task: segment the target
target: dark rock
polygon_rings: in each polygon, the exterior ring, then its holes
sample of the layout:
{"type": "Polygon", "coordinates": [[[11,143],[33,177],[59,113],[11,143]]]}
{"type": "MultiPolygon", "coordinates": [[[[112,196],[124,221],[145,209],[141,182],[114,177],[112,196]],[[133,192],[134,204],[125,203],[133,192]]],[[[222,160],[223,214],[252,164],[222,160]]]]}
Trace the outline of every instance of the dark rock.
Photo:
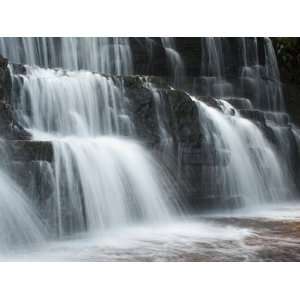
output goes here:
{"type": "Polygon", "coordinates": [[[202,102],[203,102],[209,106],[210,106],[219,110],[222,111],[222,106],[219,101],[215,98],[210,96],[195,96],[196,99],[202,102]]]}
{"type": "Polygon", "coordinates": [[[243,109],[239,111],[242,117],[246,118],[252,121],[261,123],[261,124],[265,125],[266,123],[264,112],[260,110],[251,110],[243,109]]]}
{"type": "Polygon", "coordinates": [[[7,139],[22,139],[26,140],[31,138],[31,135],[21,126],[17,122],[12,108],[10,103],[10,99],[12,84],[10,76],[10,73],[8,69],[8,61],[0,55],[0,135],[7,139]]]}
{"type": "MultiPolygon", "coordinates": [[[[179,90],[169,89],[159,89],[161,101],[160,105],[164,106],[163,120],[165,128],[170,136],[177,143],[191,143],[195,144],[199,143],[201,136],[199,132],[199,119],[197,107],[188,94],[179,90]]],[[[135,88],[126,89],[126,95],[130,104],[128,109],[132,115],[138,136],[144,140],[154,143],[160,143],[160,130],[157,117],[157,111],[158,109],[152,91],[145,87],[135,88]]]]}
{"type": "Polygon", "coordinates": [[[13,63],[11,64],[10,64],[12,68],[13,72],[13,74],[25,75],[26,73],[26,67],[24,65],[20,64],[17,64],[13,63]]]}
{"type": "Polygon", "coordinates": [[[182,91],[178,90],[169,90],[165,91],[168,104],[170,111],[170,118],[169,120],[170,124],[170,128],[175,140],[179,143],[184,143],[197,144],[201,143],[202,138],[201,131],[201,127],[199,121],[199,117],[198,110],[195,103],[192,100],[189,95],[182,91]]]}
{"type": "Polygon", "coordinates": [[[251,101],[249,99],[241,97],[222,97],[222,99],[229,103],[236,109],[245,109],[249,110],[254,108],[253,107],[251,101]]]}
{"type": "Polygon", "coordinates": [[[291,117],[291,120],[296,123],[296,125],[300,126],[300,84],[286,83],[284,84],[283,85],[283,91],[286,101],[286,107],[287,111],[291,117]]]}
{"type": "Polygon", "coordinates": [[[287,113],[277,112],[264,112],[266,120],[270,121],[279,126],[288,126],[290,122],[289,121],[289,115],[287,113]]]}
{"type": "Polygon", "coordinates": [[[7,167],[12,177],[22,188],[30,198],[42,206],[45,205],[46,199],[50,198],[54,191],[54,186],[52,185],[53,177],[53,170],[50,163],[46,161],[39,161],[33,160],[31,161],[12,161],[8,162],[7,167]]]}
{"type": "Polygon", "coordinates": [[[159,143],[159,130],[156,115],[156,110],[153,95],[150,90],[144,87],[138,88],[126,89],[126,95],[129,101],[129,110],[132,115],[134,122],[136,130],[136,134],[142,139],[152,143],[159,143]]]}
{"type": "Polygon", "coordinates": [[[130,38],[130,45],[132,53],[133,61],[135,72],[135,74],[165,76],[167,77],[169,74],[168,70],[167,57],[160,38],[130,38]]]}
{"type": "Polygon", "coordinates": [[[185,145],[180,145],[180,153],[179,151],[180,157],[182,164],[187,165],[222,165],[226,166],[230,159],[230,152],[225,149],[216,149],[214,145],[203,145],[199,147],[194,147],[189,144],[185,145]]]}
{"type": "Polygon", "coordinates": [[[209,210],[218,208],[219,209],[232,209],[241,208],[243,205],[243,197],[238,195],[236,196],[224,197],[212,195],[206,197],[202,195],[200,194],[202,193],[194,193],[189,196],[189,205],[193,213],[197,212],[198,211],[209,210]]]}
{"type": "Polygon", "coordinates": [[[16,140],[12,141],[7,141],[7,148],[10,154],[12,160],[17,161],[28,161],[26,162],[35,161],[47,161],[51,162],[53,159],[53,147],[51,142],[47,141],[31,141],[16,140]]]}
{"type": "Polygon", "coordinates": [[[107,76],[110,77],[118,84],[122,83],[122,86],[126,89],[137,89],[142,88],[150,84],[157,88],[169,88],[168,82],[166,77],[152,76],[131,75],[126,75],[128,76],[107,76]]]}

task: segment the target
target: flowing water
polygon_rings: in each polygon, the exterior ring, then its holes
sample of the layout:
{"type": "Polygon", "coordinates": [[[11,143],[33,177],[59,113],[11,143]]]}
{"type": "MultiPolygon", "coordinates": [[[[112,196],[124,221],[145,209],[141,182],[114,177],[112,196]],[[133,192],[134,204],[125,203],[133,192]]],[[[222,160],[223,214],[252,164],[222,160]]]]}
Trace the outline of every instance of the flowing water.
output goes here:
{"type": "MultiPolygon", "coordinates": [[[[206,169],[217,171],[218,179],[212,178],[211,183],[220,200],[219,206],[228,209],[216,212],[186,215],[181,203],[186,199],[179,197],[175,179],[164,166],[176,153],[176,136],[170,134],[170,125],[167,121],[166,99],[163,92],[147,81],[143,87],[150,90],[153,100],[161,152],[160,160],[136,138],[136,125],[130,111],[130,100],[125,95],[121,79],[106,74],[130,74],[134,72],[129,38],[0,38],[0,52],[15,63],[26,63],[24,74],[16,74],[13,79],[18,91],[14,104],[18,121],[32,133],[34,140],[51,141],[54,151],[53,163],[47,163],[48,182],[54,191],[44,203],[41,218],[32,202],[4,172],[0,172],[1,191],[0,252],[4,260],[47,260],[138,261],[201,260],[208,261],[241,260],[269,260],[300,259],[297,253],[300,237],[294,228],[299,228],[299,206],[286,201],[296,198],[291,173],[293,161],[284,159],[293,148],[287,135],[288,126],[277,126],[284,118],[284,105],[276,57],[270,39],[264,39],[264,65],[259,60],[259,47],[257,39],[238,39],[241,49],[240,82],[238,87],[227,78],[227,58],[228,46],[224,38],[202,38],[201,87],[204,95],[218,97],[217,101],[222,110],[211,107],[191,96],[189,102],[197,107],[200,125],[199,133],[206,144],[215,146],[217,159],[221,161],[224,149],[230,153],[229,163],[220,169],[210,166],[206,169]],[[263,130],[255,122],[245,119],[241,113],[255,108],[264,109],[269,113],[268,125],[279,148],[275,147],[266,137],[263,130]],[[231,105],[228,96],[235,96],[237,89],[239,96],[251,95],[251,101],[243,98],[244,107],[240,111],[231,105]],[[40,245],[28,251],[21,245],[40,245]]],[[[173,85],[182,87],[186,78],[184,62],[176,48],[175,38],[160,38],[167,56],[173,85]]],[[[298,129],[291,131],[299,139],[298,129]]],[[[152,38],[145,41],[152,46],[152,38]]]]}
{"type": "Polygon", "coordinates": [[[220,149],[222,144],[231,152],[231,158],[229,164],[225,169],[223,176],[226,184],[222,193],[224,198],[231,198],[236,195],[236,206],[245,206],[257,205],[268,202],[279,202],[287,197],[286,191],[291,180],[282,170],[280,163],[280,158],[276,153],[272,146],[263,135],[259,128],[253,123],[246,119],[240,117],[231,105],[223,101],[224,109],[223,113],[214,108],[210,107],[203,103],[194,99],[199,111],[199,117],[202,122],[206,119],[206,139],[212,139],[211,143],[217,144],[216,149],[220,149]],[[228,111],[235,111],[235,116],[227,115],[228,111]]]}
{"type": "Polygon", "coordinates": [[[4,170],[0,170],[0,183],[1,187],[0,192],[0,253],[11,253],[14,249],[19,248],[33,247],[34,245],[43,243],[45,240],[46,232],[44,226],[37,216],[37,215],[29,200],[13,180],[9,178],[4,170]]]}
{"type": "Polygon", "coordinates": [[[299,251],[300,239],[299,231],[300,225],[300,209],[298,204],[292,203],[281,206],[262,206],[260,210],[243,209],[232,212],[214,212],[210,214],[203,214],[181,220],[177,219],[172,222],[152,224],[134,225],[105,231],[101,233],[95,232],[89,234],[75,236],[71,239],[49,242],[38,249],[13,253],[0,259],[18,261],[134,261],[300,261],[299,251]]]}
{"type": "Polygon", "coordinates": [[[176,48],[176,44],[174,38],[170,37],[163,37],[162,39],[161,37],[162,44],[165,50],[166,54],[168,58],[169,67],[170,67],[173,79],[173,85],[176,86],[180,86],[184,83],[185,77],[185,70],[184,63],[180,55],[177,51],[176,48]]]}
{"type": "MultiPolygon", "coordinates": [[[[175,213],[176,201],[176,194],[172,190],[172,186],[160,166],[142,146],[135,142],[120,138],[103,136],[96,138],[68,138],[54,142],[55,166],[59,223],[59,232],[61,233],[65,227],[61,223],[66,221],[62,206],[68,209],[68,214],[72,214],[75,227],[85,227],[89,230],[105,229],[111,227],[122,227],[131,223],[152,221],[153,222],[166,221],[175,213]]],[[[70,229],[73,224],[68,225],[70,232],[76,232],[70,229]]]]}
{"type": "Polygon", "coordinates": [[[126,100],[121,91],[111,79],[88,71],[67,71],[27,67],[26,75],[21,75],[22,81],[22,89],[18,106],[19,120],[33,133],[34,139],[51,141],[54,148],[54,162],[55,194],[53,198],[54,206],[54,215],[47,217],[55,220],[54,225],[59,236],[70,234],[87,230],[92,231],[127,226],[132,223],[145,222],[159,222],[171,219],[178,209],[177,196],[174,188],[165,171],[160,165],[139,142],[118,135],[125,132],[133,134],[134,128],[126,111],[126,100]]]}
{"type": "Polygon", "coordinates": [[[81,71],[77,72],[38,68],[40,67],[27,67],[27,76],[20,76],[22,79],[22,90],[20,96],[20,102],[18,108],[20,121],[28,128],[32,129],[64,136],[69,135],[92,136],[90,135],[120,133],[121,129],[130,131],[130,120],[127,118],[125,109],[126,101],[118,87],[113,83],[112,79],[87,71],[81,71]]]}
{"type": "Polygon", "coordinates": [[[88,37],[79,38],[75,37],[67,37],[63,38],[55,37],[0,37],[0,53],[14,63],[19,63],[42,66],[47,68],[60,67],[67,69],[74,70],[84,69],[109,74],[129,74],[133,73],[132,56],[128,38],[118,38],[100,37],[102,38],[88,37]]]}

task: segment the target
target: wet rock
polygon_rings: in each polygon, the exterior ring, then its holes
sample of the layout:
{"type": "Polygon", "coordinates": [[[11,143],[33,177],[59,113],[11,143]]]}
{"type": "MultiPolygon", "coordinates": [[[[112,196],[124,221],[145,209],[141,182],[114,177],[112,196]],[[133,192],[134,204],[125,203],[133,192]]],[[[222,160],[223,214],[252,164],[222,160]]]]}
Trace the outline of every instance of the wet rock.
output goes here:
{"type": "Polygon", "coordinates": [[[289,119],[289,115],[287,113],[279,112],[265,112],[265,116],[266,120],[270,121],[279,126],[288,126],[290,122],[289,119]]]}
{"type": "Polygon", "coordinates": [[[154,100],[151,91],[144,87],[136,88],[126,89],[126,96],[128,97],[129,105],[128,109],[131,116],[135,125],[136,130],[136,134],[142,139],[147,141],[151,143],[159,143],[159,131],[156,114],[156,109],[154,100]]]}
{"type": "Polygon", "coordinates": [[[208,105],[209,106],[210,106],[221,111],[222,111],[222,106],[219,101],[215,98],[210,96],[201,96],[197,95],[199,96],[195,96],[196,99],[208,105]]]}
{"type": "Polygon", "coordinates": [[[51,162],[53,159],[53,147],[51,142],[47,141],[31,141],[16,140],[12,141],[7,141],[7,148],[10,154],[11,159],[15,161],[28,161],[26,162],[35,161],[47,161],[51,162]]]}
{"type": "Polygon", "coordinates": [[[12,85],[10,75],[8,68],[8,61],[0,55],[0,136],[1,136],[7,139],[22,139],[26,140],[31,138],[31,136],[16,120],[15,115],[10,102],[10,98],[12,85]]]}
{"type": "Polygon", "coordinates": [[[164,76],[169,76],[168,68],[167,59],[166,53],[162,45],[160,38],[144,38],[140,37],[138,38],[130,38],[130,45],[132,53],[133,63],[135,69],[135,73],[138,74],[164,76]]]}
{"type": "Polygon", "coordinates": [[[223,149],[218,149],[213,145],[203,145],[196,147],[188,144],[186,145],[180,145],[180,149],[179,153],[181,157],[180,157],[182,164],[187,165],[221,165],[226,166],[230,159],[230,151],[223,149]]]}
{"type": "Polygon", "coordinates": [[[26,73],[26,67],[24,66],[25,65],[12,63],[10,64],[14,74],[16,74],[25,75],[26,73]]]}
{"type": "Polygon", "coordinates": [[[253,107],[251,101],[249,99],[241,97],[222,97],[222,99],[229,103],[236,109],[244,109],[249,110],[253,109],[253,107]]]}
{"type": "Polygon", "coordinates": [[[159,143],[160,139],[160,130],[158,122],[158,109],[157,105],[163,106],[164,112],[162,117],[165,129],[170,137],[177,143],[191,143],[195,144],[199,143],[201,136],[199,129],[198,113],[196,105],[186,93],[180,90],[168,89],[159,89],[161,103],[157,104],[155,101],[153,94],[147,87],[126,89],[126,95],[130,104],[128,109],[133,118],[137,135],[144,140],[155,143],[159,143]]]}
{"type": "Polygon", "coordinates": [[[156,76],[150,76],[132,75],[129,75],[125,76],[107,76],[112,78],[117,84],[122,83],[123,88],[128,89],[137,89],[142,88],[150,84],[157,88],[169,88],[167,78],[156,76]]]}
{"type": "Polygon", "coordinates": [[[189,195],[188,201],[191,208],[193,212],[198,211],[209,210],[217,208],[220,209],[228,209],[226,210],[241,208],[244,201],[242,196],[237,195],[228,197],[223,197],[216,195],[203,196],[203,194],[199,193],[194,193],[189,195]]]}
{"type": "Polygon", "coordinates": [[[256,110],[241,109],[239,111],[242,117],[243,117],[255,122],[258,122],[264,125],[266,124],[265,115],[263,111],[255,109],[256,110]]]}
{"type": "Polygon", "coordinates": [[[46,161],[9,161],[6,166],[12,177],[29,197],[29,199],[35,202],[41,210],[46,205],[48,200],[51,201],[50,197],[54,194],[55,190],[53,183],[53,170],[50,163],[46,161]]]}
{"type": "Polygon", "coordinates": [[[189,95],[182,91],[178,90],[167,90],[166,93],[166,98],[168,102],[170,118],[169,117],[170,127],[175,140],[179,143],[184,143],[197,144],[201,143],[202,139],[201,128],[199,122],[199,117],[197,108],[195,103],[191,99],[189,95]]]}

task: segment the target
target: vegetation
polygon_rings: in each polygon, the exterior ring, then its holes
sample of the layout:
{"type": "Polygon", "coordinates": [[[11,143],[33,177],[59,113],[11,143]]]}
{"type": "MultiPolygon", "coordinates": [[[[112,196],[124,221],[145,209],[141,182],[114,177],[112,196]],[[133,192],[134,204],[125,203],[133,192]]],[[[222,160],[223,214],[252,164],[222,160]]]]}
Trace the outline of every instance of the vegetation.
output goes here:
{"type": "Polygon", "coordinates": [[[300,84],[300,38],[278,37],[272,39],[275,50],[277,55],[282,81],[291,83],[300,84]]]}

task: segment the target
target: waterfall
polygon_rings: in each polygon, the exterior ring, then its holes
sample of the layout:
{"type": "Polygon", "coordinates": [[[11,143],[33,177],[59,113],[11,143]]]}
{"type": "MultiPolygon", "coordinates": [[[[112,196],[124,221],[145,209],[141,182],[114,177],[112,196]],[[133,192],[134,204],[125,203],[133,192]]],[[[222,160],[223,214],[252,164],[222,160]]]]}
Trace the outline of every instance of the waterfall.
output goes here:
{"type": "Polygon", "coordinates": [[[30,247],[35,244],[42,243],[45,239],[45,234],[46,232],[42,223],[39,219],[32,205],[30,205],[30,201],[12,179],[1,169],[0,172],[0,183],[1,187],[0,192],[0,253],[4,254],[20,247],[30,247]]]}
{"type": "MultiPolygon", "coordinates": [[[[175,38],[145,39],[133,42],[128,38],[33,38],[0,38],[0,52],[10,59],[13,90],[12,97],[7,96],[6,103],[8,125],[23,127],[31,133],[34,141],[47,141],[53,151],[50,158],[38,163],[50,187],[43,197],[40,186],[34,190],[42,194],[39,208],[42,212],[43,224],[39,221],[29,195],[25,196],[5,174],[0,173],[0,180],[5,188],[0,191],[1,201],[0,228],[5,233],[0,238],[4,246],[18,243],[31,244],[45,239],[43,227],[46,223],[48,236],[60,238],[77,233],[107,231],[137,224],[161,223],[172,220],[182,212],[177,193],[178,185],[186,195],[187,208],[194,200],[189,198],[194,192],[196,201],[207,204],[207,208],[258,207],[264,204],[277,203],[294,197],[294,174],[298,175],[294,163],[298,158],[299,132],[290,126],[288,115],[284,111],[284,102],[275,53],[270,38],[237,38],[231,41],[227,38],[197,38],[197,51],[189,49],[186,56],[179,53],[190,47],[189,43],[182,45],[175,38]],[[139,64],[140,70],[151,70],[150,76],[123,76],[134,73],[133,61],[139,64]],[[160,63],[166,63],[171,75],[167,78],[156,77],[168,69],[160,63]],[[9,113],[10,104],[16,116],[16,123],[9,113]],[[197,52],[198,60],[188,57],[197,52]],[[13,63],[27,64],[21,66],[13,63]]],[[[19,141],[12,135],[14,144],[32,141],[19,141]]],[[[193,211],[198,212],[196,205],[193,211]]]]}
{"type": "Polygon", "coordinates": [[[72,70],[77,70],[84,69],[92,71],[96,71],[107,74],[129,74],[133,73],[132,56],[128,38],[122,38],[116,37],[112,38],[104,37],[99,38],[91,37],[76,38],[74,37],[66,37],[62,38],[56,37],[0,37],[0,53],[8,58],[11,62],[35,65],[48,68],[59,67],[72,70]]]}
{"type": "Polygon", "coordinates": [[[170,37],[162,37],[161,39],[163,47],[164,47],[168,60],[169,66],[171,70],[173,81],[174,86],[180,86],[184,83],[185,77],[185,70],[183,61],[180,55],[176,49],[176,46],[174,38],[170,37]]]}
{"type": "Polygon", "coordinates": [[[87,136],[101,134],[110,134],[114,133],[118,134],[123,130],[131,131],[131,124],[126,115],[126,101],[121,92],[113,82],[112,79],[87,71],[64,71],[60,69],[55,70],[36,67],[27,67],[26,75],[19,75],[22,79],[22,88],[18,105],[19,117],[24,126],[32,129],[59,135],[83,135],[87,136]]]}
{"type": "Polygon", "coordinates": [[[227,102],[220,100],[223,107],[223,113],[195,99],[199,112],[199,117],[206,131],[206,139],[217,146],[216,149],[220,149],[224,145],[230,152],[230,161],[223,174],[223,180],[224,184],[221,192],[223,200],[230,199],[234,199],[236,206],[251,206],[270,202],[277,203],[288,197],[288,189],[291,179],[282,171],[282,167],[280,163],[281,159],[256,125],[248,120],[241,118],[236,110],[227,102]],[[233,111],[235,115],[231,115],[233,111]]]}
{"type": "Polygon", "coordinates": [[[201,63],[200,72],[202,79],[202,84],[205,91],[204,94],[208,95],[221,97],[227,95],[233,95],[233,88],[231,83],[226,80],[225,71],[225,61],[223,47],[223,41],[226,41],[222,38],[207,37],[209,38],[202,38],[201,59],[201,63]]]}
{"type": "Polygon", "coordinates": [[[214,37],[201,38],[201,52],[200,79],[197,79],[196,88],[201,90],[201,94],[221,98],[225,96],[236,96],[249,98],[255,108],[270,111],[284,111],[285,107],[276,56],[271,40],[268,38],[239,38],[233,39],[214,37]],[[238,81],[232,78],[237,77],[238,81]]]}
{"type": "Polygon", "coordinates": [[[54,205],[54,216],[48,216],[48,219],[54,219],[56,231],[59,236],[86,230],[92,231],[103,230],[107,228],[127,225],[137,222],[165,221],[171,218],[178,210],[176,191],[163,168],[159,164],[139,142],[118,135],[134,135],[134,128],[126,109],[126,98],[119,87],[110,78],[86,71],[65,71],[58,69],[54,70],[27,66],[26,75],[16,75],[22,82],[19,102],[17,106],[19,119],[33,134],[35,140],[50,140],[54,148],[54,169],[55,193],[53,201],[54,205]]]}
{"type": "Polygon", "coordinates": [[[206,38],[203,38],[202,49],[202,56],[201,75],[204,76],[208,76],[215,77],[218,79],[224,78],[224,61],[222,45],[222,38],[219,38],[210,37],[206,38]]]}
{"type": "Polygon", "coordinates": [[[55,154],[55,167],[57,194],[57,204],[59,219],[59,229],[60,235],[66,227],[71,232],[76,231],[72,227],[73,220],[74,226],[96,230],[131,224],[138,221],[157,221],[166,221],[171,218],[171,212],[175,213],[172,197],[174,197],[172,190],[172,185],[161,167],[142,146],[135,142],[115,137],[103,136],[95,138],[66,138],[61,141],[53,141],[55,154]],[[70,219],[65,216],[63,209],[68,210],[68,214],[73,215],[70,219]]]}
{"type": "Polygon", "coordinates": [[[268,38],[263,38],[263,54],[264,52],[263,61],[264,64],[260,63],[258,53],[259,49],[257,38],[250,39],[246,44],[244,37],[242,38],[243,42],[244,64],[241,74],[242,88],[247,95],[251,98],[255,107],[266,110],[275,111],[284,111],[285,108],[277,61],[274,49],[271,40],[268,38]]]}

